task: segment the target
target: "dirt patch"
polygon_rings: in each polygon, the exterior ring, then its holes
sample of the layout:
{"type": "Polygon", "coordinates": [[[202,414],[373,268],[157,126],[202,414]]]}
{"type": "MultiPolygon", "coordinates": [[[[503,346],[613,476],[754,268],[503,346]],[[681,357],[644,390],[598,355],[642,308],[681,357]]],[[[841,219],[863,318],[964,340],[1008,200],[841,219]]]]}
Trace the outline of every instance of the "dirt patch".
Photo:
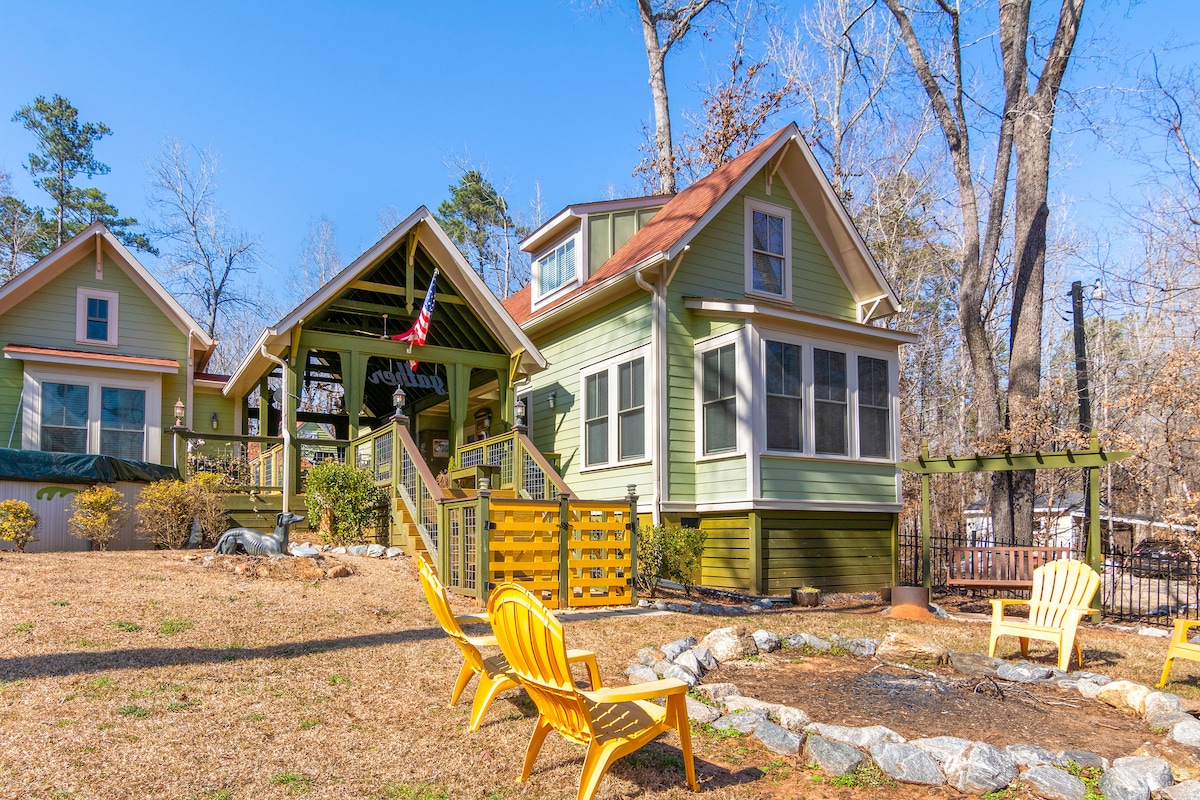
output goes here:
{"type": "Polygon", "coordinates": [[[1147,741],[1161,742],[1164,737],[1150,732],[1138,717],[1054,687],[1025,685],[963,676],[947,666],[935,669],[936,679],[883,664],[873,659],[822,656],[798,658],[773,654],[762,661],[727,665],[706,677],[706,682],[734,682],[743,695],[802,708],[816,721],[848,726],[885,725],[908,739],[946,735],[987,742],[999,747],[1024,743],[1037,744],[1051,750],[1084,749],[1112,758],[1128,755],[1147,741]]]}
{"type": "Polygon", "coordinates": [[[218,555],[207,563],[199,556],[185,558],[185,562],[208,569],[216,569],[249,579],[263,579],[313,582],[334,578],[347,577],[354,572],[345,564],[335,559],[320,556],[300,558],[294,557],[272,558],[268,556],[233,555],[218,555]]]}

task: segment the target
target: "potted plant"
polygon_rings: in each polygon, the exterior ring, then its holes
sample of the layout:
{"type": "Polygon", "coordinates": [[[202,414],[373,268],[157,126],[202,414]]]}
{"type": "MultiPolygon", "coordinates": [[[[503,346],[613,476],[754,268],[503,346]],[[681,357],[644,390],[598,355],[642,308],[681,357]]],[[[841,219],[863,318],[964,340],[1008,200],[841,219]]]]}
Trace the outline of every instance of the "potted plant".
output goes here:
{"type": "Polygon", "coordinates": [[[793,604],[802,607],[815,607],[819,605],[820,601],[820,592],[818,588],[810,586],[805,586],[792,589],[791,595],[793,604]]]}

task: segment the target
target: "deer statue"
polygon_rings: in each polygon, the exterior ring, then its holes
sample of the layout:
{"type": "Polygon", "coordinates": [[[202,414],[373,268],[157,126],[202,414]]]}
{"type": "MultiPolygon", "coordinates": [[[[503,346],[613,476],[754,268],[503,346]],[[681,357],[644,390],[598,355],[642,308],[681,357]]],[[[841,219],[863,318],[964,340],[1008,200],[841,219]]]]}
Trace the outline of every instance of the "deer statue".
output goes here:
{"type": "Polygon", "coordinates": [[[236,528],[227,530],[217,539],[213,551],[224,554],[246,553],[252,555],[288,554],[289,526],[302,521],[305,517],[288,512],[277,514],[277,522],[273,534],[267,534],[247,528],[236,528]]]}

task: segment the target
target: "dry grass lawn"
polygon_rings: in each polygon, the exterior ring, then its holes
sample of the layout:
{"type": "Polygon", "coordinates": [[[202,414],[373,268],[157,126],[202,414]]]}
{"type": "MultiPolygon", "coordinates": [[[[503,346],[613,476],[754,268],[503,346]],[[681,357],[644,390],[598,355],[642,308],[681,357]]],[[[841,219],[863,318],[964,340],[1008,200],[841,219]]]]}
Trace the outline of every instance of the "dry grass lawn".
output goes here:
{"type": "MultiPolygon", "coordinates": [[[[241,800],[305,795],[314,798],[574,798],[583,751],[551,735],[527,785],[515,784],[534,718],[532,705],[515,690],[496,701],[476,735],[467,732],[471,693],[454,709],[446,705],[461,658],[436,626],[422,598],[411,560],[345,559],[356,573],[348,578],[308,582],[244,577],[182,561],[180,552],[0,555],[0,798],[193,798],[241,800]]],[[[782,611],[741,619],[663,614],[568,620],[569,644],[596,650],[606,683],[619,685],[637,650],[734,623],[781,632],[880,636],[894,628],[937,639],[952,649],[979,651],[986,646],[986,624],[908,622],[851,611],[782,611]]],[[[705,798],[914,796],[903,788],[859,789],[828,787],[799,763],[770,754],[748,739],[719,740],[697,730],[694,739],[705,798]]],[[[677,740],[672,734],[617,764],[602,783],[598,797],[680,798],[694,796],[683,787],[677,740]]],[[[1153,684],[1165,653],[1166,641],[1089,628],[1081,635],[1090,668],[1153,684]]],[[[1200,664],[1179,662],[1175,676],[1193,697],[1200,664]]]]}

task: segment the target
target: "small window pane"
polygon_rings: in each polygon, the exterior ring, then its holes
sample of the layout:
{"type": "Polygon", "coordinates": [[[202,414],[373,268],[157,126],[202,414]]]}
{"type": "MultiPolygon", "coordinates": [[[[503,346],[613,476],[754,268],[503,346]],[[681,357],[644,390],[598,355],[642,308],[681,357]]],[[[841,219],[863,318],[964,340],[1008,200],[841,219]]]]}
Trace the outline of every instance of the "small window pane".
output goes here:
{"type": "Polygon", "coordinates": [[[801,346],[793,344],[770,341],[766,342],[767,427],[767,449],[798,451],[803,448],[802,424],[802,397],[801,346]]]}
{"type": "Polygon", "coordinates": [[[104,387],[101,391],[101,423],[100,450],[101,454],[122,458],[137,460],[144,458],[145,425],[145,391],[104,387]]]}
{"type": "Polygon", "coordinates": [[[86,339],[100,341],[108,341],[109,300],[99,298],[87,298],[86,305],[87,310],[86,333],[86,339]]]}
{"type": "Polygon", "coordinates": [[[845,353],[813,348],[814,389],[815,447],[817,454],[848,455],[848,390],[845,353]]]}
{"type": "Polygon", "coordinates": [[[886,360],[860,356],[858,360],[859,380],[859,420],[860,456],[886,458],[891,457],[890,407],[888,369],[888,364],[886,360]]]}
{"type": "Polygon", "coordinates": [[[784,239],[785,218],[755,210],[752,214],[752,251],[751,256],[752,288],[756,291],[779,295],[784,294],[784,273],[786,262],[784,239]]]}
{"type": "Polygon", "coordinates": [[[608,450],[608,372],[602,372],[587,377],[585,383],[586,390],[585,405],[585,465],[591,465],[607,463],[609,459],[608,450]]]}
{"type": "Polygon", "coordinates": [[[629,411],[622,412],[619,418],[619,459],[624,460],[645,457],[645,413],[643,408],[629,411]]]}
{"type": "Polygon", "coordinates": [[[564,285],[574,279],[576,272],[576,263],[575,240],[572,238],[547,255],[540,261],[539,294],[546,294],[564,285]]]}
{"type": "Polygon", "coordinates": [[[816,451],[821,454],[847,455],[846,416],[846,405],[817,400],[815,404],[816,442],[816,451]]]}
{"type": "Polygon", "coordinates": [[[641,458],[645,456],[644,367],[644,359],[639,358],[618,367],[618,392],[619,396],[618,423],[618,457],[622,460],[641,458]]]}
{"type": "Polygon", "coordinates": [[[87,386],[52,383],[42,383],[42,394],[40,449],[47,452],[87,453],[89,390],[87,386]]]}
{"type": "Polygon", "coordinates": [[[767,445],[769,450],[780,450],[799,451],[803,447],[801,404],[800,399],[778,396],[767,396],[767,445]]]}
{"type": "Polygon", "coordinates": [[[737,420],[736,397],[736,347],[731,344],[702,354],[703,449],[706,454],[736,449],[736,430],[737,420]]]}

